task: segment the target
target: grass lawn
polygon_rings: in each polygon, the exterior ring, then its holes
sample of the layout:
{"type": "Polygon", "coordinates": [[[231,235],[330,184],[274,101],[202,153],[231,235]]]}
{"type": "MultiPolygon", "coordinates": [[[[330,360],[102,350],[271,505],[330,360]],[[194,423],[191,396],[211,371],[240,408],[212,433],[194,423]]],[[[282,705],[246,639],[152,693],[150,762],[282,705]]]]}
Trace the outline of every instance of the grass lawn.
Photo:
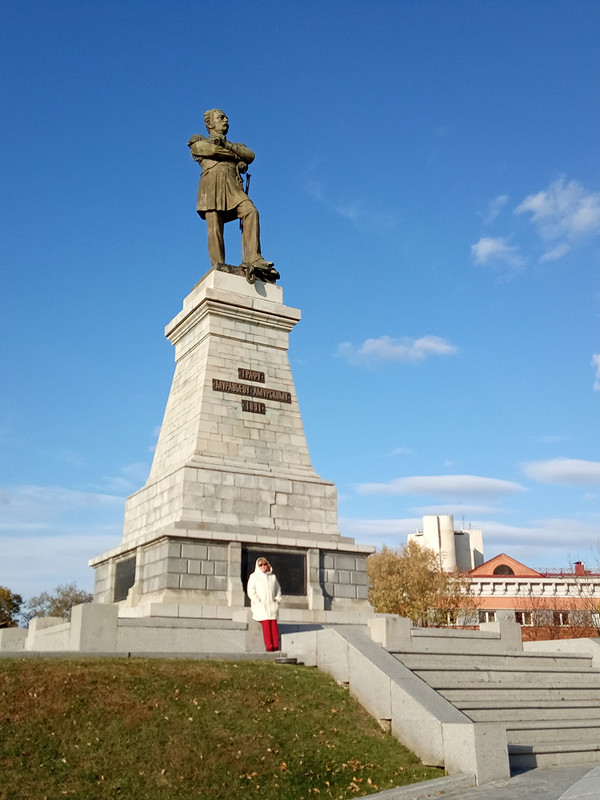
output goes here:
{"type": "Polygon", "coordinates": [[[441,769],[422,766],[415,756],[379,727],[342,687],[314,668],[259,662],[227,662],[139,659],[26,659],[0,661],[0,800],[60,800],[70,796],[80,800],[101,800],[120,797],[129,800],[230,800],[234,797],[285,800],[359,797],[395,786],[443,776],[441,769]]]}

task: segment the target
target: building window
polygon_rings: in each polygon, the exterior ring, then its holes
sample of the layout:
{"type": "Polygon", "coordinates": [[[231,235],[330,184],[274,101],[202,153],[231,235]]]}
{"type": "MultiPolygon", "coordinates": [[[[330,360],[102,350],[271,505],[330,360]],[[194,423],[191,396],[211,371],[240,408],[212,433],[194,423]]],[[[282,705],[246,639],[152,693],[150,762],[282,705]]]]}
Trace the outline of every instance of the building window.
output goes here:
{"type": "Polygon", "coordinates": [[[494,611],[479,610],[479,623],[496,622],[496,612],[494,611]]]}
{"type": "Polygon", "coordinates": [[[512,568],[505,564],[499,564],[493,571],[493,575],[513,575],[515,574],[512,568]]]}
{"type": "Polygon", "coordinates": [[[553,622],[554,626],[569,626],[569,613],[565,611],[553,611],[553,622]]]}
{"type": "Polygon", "coordinates": [[[532,621],[532,612],[521,612],[517,611],[515,614],[515,621],[519,624],[525,626],[532,626],[533,622],[532,621]]]}

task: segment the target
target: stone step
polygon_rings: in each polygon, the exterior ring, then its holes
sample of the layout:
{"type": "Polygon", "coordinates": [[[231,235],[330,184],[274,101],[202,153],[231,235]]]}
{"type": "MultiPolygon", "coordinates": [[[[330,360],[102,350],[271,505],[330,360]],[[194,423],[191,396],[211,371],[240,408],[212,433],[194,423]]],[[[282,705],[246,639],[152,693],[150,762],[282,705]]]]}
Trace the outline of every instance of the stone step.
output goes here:
{"type": "Polygon", "coordinates": [[[565,743],[557,741],[553,744],[533,746],[529,745],[509,745],[508,750],[511,768],[519,770],[532,769],[536,767],[569,766],[591,764],[598,764],[600,760],[600,742],[565,743]]]}
{"type": "Polygon", "coordinates": [[[576,685],[570,688],[562,688],[554,690],[528,686],[516,688],[512,686],[495,686],[490,684],[484,685],[476,683],[458,685],[452,688],[438,688],[439,693],[451,703],[460,707],[462,702],[475,702],[481,705],[491,702],[505,706],[513,702],[522,702],[528,705],[533,705],[538,702],[542,703],[550,701],[600,701],[600,690],[596,687],[587,688],[576,685]]]}
{"type": "Polygon", "coordinates": [[[463,713],[475,722],[514,722],[522,720],[536,720],[540,721],[553,720],[582,720],[587,719],[600,720],[600,702],[592,700],[590,705],[577,705],[571,702],[560,705],[554,703],[526,706],[522,704],[518,704],[511,706],[505,706],[499,703],[493,703],[486,707],[482,707],[480,703],[463,702],[455,704],[463,713]]]}
{"type": "Polygon", "coordinates": [[[595,742],[600,743],[600,720],[577,721],[573,720],[553,720],[551,721],[520,721],[507,724],[507,740],[510,745],[529,745],[533,746],[551,744],[558,742],[564,743],[595,742]]]}
{"type": "Polygon", "coordinates": [[[537,671],[525,671],[510,669],[478,670],[453,670],[449,671],[432,669],[414,670],[414,672],[433,688],[441,690],[468,686],[473,689],[483,685],[508,686],[517,690],[521,688],[534,687],[550,689],[574,688],[597,689],[600,693],[600,671],[590,670],[583,672],[574,672],[561,670],[537,671]]]}
{"type": "Polygon", "coordinates": [[[395,657],[411,670],[427,670],[431,669],[444,670],[467,669],[507,669],[545,672],[553,670],[589,670],[592,666],[592,658],[587,656],[579,656],[552,654],[541,657],[537,655],[505,655],[493,654],[487,655],[466,653],[462,654],[400,653],[393,653],[395,657]]]}

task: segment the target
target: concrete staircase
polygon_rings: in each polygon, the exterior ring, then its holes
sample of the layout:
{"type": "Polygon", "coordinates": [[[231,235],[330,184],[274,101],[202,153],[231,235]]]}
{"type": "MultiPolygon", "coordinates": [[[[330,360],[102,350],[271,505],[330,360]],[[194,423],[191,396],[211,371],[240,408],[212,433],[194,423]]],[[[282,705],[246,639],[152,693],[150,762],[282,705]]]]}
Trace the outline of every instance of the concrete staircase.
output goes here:
{"type": "MultiPolygon", "coordinates": [[[[526,653],[487,654],[469,650],[467,639],[461,652],[433,652],[429,650],[391,653],[401,662],[474,722],[500,722],[506,726],[509,758],[512,769],[595,763],[600,763],[600,670],[592,667],[592,655],[544,652],[538,654],[526,653]]],[[[418,639],[413,644],[418,648],[418,639]]]]}
{"type": "Polygon", "coordinates": [[[521,628],[510,613],[498,612],[496,622],[482,623],[477,630],[413,628],[410,620],[392,615],[376,615],[368,622],[368,633],[360,626],[343,626],[283,635],[284,647],[289,654],[332,675],[338,682],[347,684],[350,691],[374,718],[389,722],[392,734],[408,747],[426,764],[443,766],[449,775],[461,774],[473,777],[477,785],[508,780],[512,771],[554,766],[600,764],[600,639],[569,640],[522,643],[521,628]]]}

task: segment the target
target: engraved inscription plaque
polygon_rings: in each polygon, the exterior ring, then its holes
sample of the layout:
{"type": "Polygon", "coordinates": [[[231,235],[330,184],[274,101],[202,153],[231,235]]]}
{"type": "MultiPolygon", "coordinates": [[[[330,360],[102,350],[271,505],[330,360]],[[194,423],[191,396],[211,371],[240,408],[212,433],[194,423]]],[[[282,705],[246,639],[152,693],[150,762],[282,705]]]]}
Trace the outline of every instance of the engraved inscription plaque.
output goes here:
{"type": "Polygon", "coordinates": [[[242,576],[243,587],[245,592],[249,575],[254,571],[256,562],[259,557],[265,557],[271,565],[277,577],[283,594],[287,595],[306,596],[306,554],[302,552],[290,552],[270,550],[264,548],[242,547],[242,576]]]}
{"type": "Polygon", "coordinates": [[[242,380],[252,381],[256,382],[265,383],[265,373],[259,371],[243,368],[238,368],[238,378],[242,380]]]}
{"type": "Polygon", "coordinates": [[[135,556],[116,563],[115,572],[115,581],[113,602],[118,602],[127,598],[129,589],[135,584],[136,557],[135,556]]]}
{"type": "Polygon", "coordinates": [[[242,399],[242,410],[248,412],[260,414],[266,414],[266,407],[264,403],[258,402],[252,400],[242,399]]]}
{"type": "Polygon", "coordinates": [[[291,404],[291,393],[266,387],[243,384],[236,382],[213,378],[212,381],[212,387],[214,391],[218,391],[242,395],[255,398],[270,400],[291,404]]]}

